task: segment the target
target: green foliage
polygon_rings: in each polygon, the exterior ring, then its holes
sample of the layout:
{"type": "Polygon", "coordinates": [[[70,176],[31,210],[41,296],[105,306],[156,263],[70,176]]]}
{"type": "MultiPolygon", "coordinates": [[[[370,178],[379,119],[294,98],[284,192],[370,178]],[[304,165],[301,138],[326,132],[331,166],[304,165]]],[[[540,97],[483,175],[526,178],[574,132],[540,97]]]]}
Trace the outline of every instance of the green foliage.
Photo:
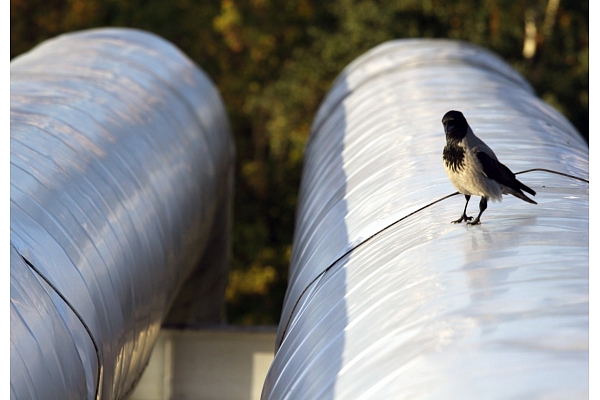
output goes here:
{"type": "Polygon", "coordinates": [[[325,2],[313,0],[172,0],[11,0],[11,58],[60,33],[100,26],[127,26],[151,31],[174,43],[207,72],[220,89],[230,116],[237,149],[236,190],[234,228],[234,255],[230,283],[227,293],[228,317],[231,323],[256,324],[274,324],[278,321],[286,287],[297,194],[300,180],[303,149],[313,118],[324,95],[335,78],[349,62],[381,42],[396,38],[421,37],[446,37],[471,41],[495,51],[516,68],[530,81],[540,96],[564,113],[587,140],[589,115],[588,102],[589,51],[588,46],[588,1],[502,0],[404,0],[395,2],[371,0],[336,0],[325,2]],[[534,54],[526,59],[523,54],[526,20],[537,29],[530,44],[535,44],[534,54]],[[549,13],[551,3],[559,4],[555,14],[549,13]]]}

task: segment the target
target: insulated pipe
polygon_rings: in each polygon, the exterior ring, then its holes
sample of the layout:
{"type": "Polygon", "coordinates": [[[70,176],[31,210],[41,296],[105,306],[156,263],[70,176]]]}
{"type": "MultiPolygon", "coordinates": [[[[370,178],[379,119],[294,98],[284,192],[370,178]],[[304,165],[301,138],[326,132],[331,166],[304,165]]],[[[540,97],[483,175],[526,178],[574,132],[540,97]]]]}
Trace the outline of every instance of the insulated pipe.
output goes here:
{"type": "Polygon", "coordinates": [[[212,81],[177,48],[155,35],[131,29],[98,29],[60,36],[11,61],[11,185],[10,189],[11,251],[11,399],[123,399],[139,378],[149,358],[160,326],[185,279],[198,269],[203,269],[207,283],[198,294],[206,319],[222,321],[224,290],[227,278],[227,257],[210,255],[228,250],[234,152],[233,141],[222,100],[212,81]],[[201,260],[213,260],[208,266],[201,260]]]}
{"type": "MultiPolygon", "coordinates": [[[[352,62],[337,79],[319,109],[306,150],[293,245],[289,284],[278,333],[277,351],[262,392],[262,399],[424,399],[586,398],[588,393],[589,185],[588,145],[560,113],[537,97],[528,83],[501,59],[482,48],[455,40],[392,40],[373,49],[352,62]],[[444,198],[455,191],[441,164],[445,138],[441,118],[449,109],[462,111],[476,134],[492,148],[500,160],[515,172],[541,168],[573,176],[569,177],[541,170],[519,174],[518,179],[537,191],[536,206],[507,195],[502,203],[490,203],[480,226],[450,223],[461,215],[465,200],[462,194],[444,198]]],[[[477,197],[468,213],[477,213],[477,197]]]]}

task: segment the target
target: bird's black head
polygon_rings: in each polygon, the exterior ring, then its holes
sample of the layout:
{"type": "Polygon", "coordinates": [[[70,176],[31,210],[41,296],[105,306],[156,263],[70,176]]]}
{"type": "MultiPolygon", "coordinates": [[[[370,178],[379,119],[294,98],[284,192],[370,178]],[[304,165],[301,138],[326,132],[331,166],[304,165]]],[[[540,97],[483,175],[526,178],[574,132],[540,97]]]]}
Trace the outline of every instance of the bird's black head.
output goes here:
{"type": "Polygon", "coordinates": [[[452,110],[447,112],[442,119],[447,140],[452,139],[460,141],[466,136],[468,128],[468,124],[465,118],[461,112],[452,110]]]}

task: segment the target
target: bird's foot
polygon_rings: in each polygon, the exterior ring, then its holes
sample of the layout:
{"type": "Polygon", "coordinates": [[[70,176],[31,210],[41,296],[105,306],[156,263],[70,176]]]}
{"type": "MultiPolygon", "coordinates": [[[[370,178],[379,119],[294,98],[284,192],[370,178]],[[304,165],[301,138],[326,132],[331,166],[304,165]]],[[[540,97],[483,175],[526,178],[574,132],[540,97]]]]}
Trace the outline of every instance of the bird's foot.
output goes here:
{"type": "Polygon", "coordinates": [[[480,225],[481,223],[479,218],[476,218],[475,220],[468,222],[467,221],[467,225],[480,225]]]}
{"type": "Polygon", "coordinates": [[[463,214],[458,220],[452,221],[451,221],[453,224],[460,223],[463,221],[470,221],[474,218],[467,215],[463,213],[463,214]]]}

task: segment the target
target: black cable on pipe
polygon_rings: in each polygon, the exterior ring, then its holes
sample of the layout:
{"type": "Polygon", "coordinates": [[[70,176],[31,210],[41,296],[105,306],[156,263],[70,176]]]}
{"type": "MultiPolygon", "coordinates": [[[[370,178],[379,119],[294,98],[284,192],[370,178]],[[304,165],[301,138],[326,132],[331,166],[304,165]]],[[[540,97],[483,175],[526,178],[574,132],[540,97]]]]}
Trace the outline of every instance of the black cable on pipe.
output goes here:
{"type": "Polygon", "coordinates": [[[535,168],[527,170],[526,170],[515,173],[515,175],[531,172],[537,171],[541,171],[555,174],[571,178],[577,180],[585,182],[589,184],[589,180],[568,174],[560,172],[542,168],[535,168]]]}
{"type": "MultiPolygon", "coordinates": [[[[301,299],[308,289],[321,277],[340,261],[352,252],[378,235],[388,229],[411,216],[421,211],[442,201],[459,194],[459,192],[457,191],[432,202],[410,213],[390,224],[373,234],[352,248],[348,250],[331,263],[328,267],[318,274],[303,290],[296,301],[288,318],[280,340],[278,346],[280,348],[289,327],[289,324],[301,299]]],[[[575,176],[560,172],[542,168],[534,168],[515,173],[515,175],[537,171],[546,172],[563,176],[588,183],[589,185],[589,180],[575,176]]]]}
{"type": "Polygon", "coordinates": [[[49,279],[44,276],[31,262],[21,255],[22,258],[27,265],[42,279],[52,288],[55,292],[67,305],[73,312],[79,320],[88,334],[93,345],[95,350],[97,363],[97,375],[95,393],[94,398],[98,399],[99,390],[102,373],[102,366],[100,354],[98,345],[90,329],[82,317],[75,308],[49,279]]]}

